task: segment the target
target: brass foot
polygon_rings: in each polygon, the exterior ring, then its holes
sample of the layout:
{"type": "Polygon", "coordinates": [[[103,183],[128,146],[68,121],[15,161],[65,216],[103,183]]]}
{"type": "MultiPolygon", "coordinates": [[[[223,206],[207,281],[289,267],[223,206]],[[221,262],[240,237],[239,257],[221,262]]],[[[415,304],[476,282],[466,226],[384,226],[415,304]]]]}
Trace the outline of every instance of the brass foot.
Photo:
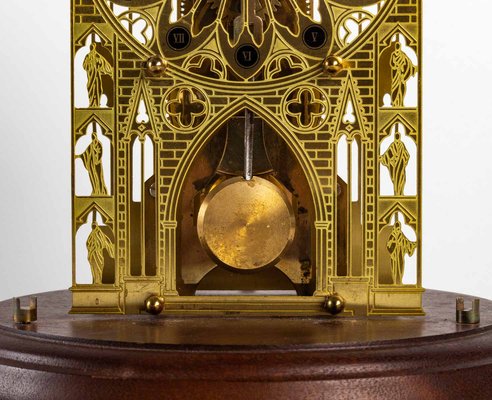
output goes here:
{"type": "Polygon", "coordinates": [[[456,322],[460,324],[476,324],[480,322],[480,299],[474,299],[472,303],[472,309],[465,310],[464,299],[465,298],[459,297],[456,300],[456,322]]]}
{"type": "Polygon", "coordinates": [[[145,311],[150,314],[155,315],[157,315],[161,313],[164,309],[165,302],[164,298],[156,295],[151,295],[153,296],[148,297],[145,302],[145,311]]]}
{"type": "Polygon", "coordinates": [[[13,319],[16,324],[29,324],[37,320],[37,297],[30,297],[30,304],[28,308],[21,308],[20,302],[20,298],[13,298],[13,319]]]}
{"type": "Polygon", "coordinates": [[[331,295],[326,297],[325,303],[325,307],[328,312],[333,315],[339,314],[340,313],[344,310],[345,306],[345,300],[339,295],[335,293],[331,295]]]}

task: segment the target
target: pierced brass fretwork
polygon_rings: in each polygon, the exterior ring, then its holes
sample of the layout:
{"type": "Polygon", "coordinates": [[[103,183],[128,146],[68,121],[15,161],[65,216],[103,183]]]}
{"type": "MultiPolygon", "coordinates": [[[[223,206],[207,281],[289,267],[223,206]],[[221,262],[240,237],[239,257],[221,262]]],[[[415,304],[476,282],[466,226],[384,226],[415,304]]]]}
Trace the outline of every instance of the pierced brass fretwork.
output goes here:
{"type": "Polygon", "coordinates": [[[72,0],[73,109],[73,313],[229,313],[377,315],[421,315],[421,118],[420,114],[421,0],[224,0],[72,0]]]}

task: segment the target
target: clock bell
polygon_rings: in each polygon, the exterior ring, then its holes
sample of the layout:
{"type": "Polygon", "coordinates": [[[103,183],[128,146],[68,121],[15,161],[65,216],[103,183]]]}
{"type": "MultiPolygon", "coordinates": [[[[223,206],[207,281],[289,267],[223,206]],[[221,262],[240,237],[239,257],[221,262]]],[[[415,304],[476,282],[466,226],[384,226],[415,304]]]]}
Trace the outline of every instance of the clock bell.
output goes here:
{"type": "Polygon", "coordinates": [[[73,0],[72,26],[73,88],[72,150],[73,170],[73,313],[245,313],[360,316],[371,315],[422,315],[421,232],[420,0],[73,0]]]}

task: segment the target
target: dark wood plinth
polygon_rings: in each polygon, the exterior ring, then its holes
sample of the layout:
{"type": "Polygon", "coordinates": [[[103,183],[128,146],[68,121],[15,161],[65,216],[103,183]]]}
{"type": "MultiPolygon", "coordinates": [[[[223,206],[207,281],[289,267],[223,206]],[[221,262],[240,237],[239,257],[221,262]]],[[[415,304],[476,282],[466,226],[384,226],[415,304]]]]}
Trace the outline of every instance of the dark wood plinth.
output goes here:
{"type": "Polygon", "coordinates": [[[68,315],[70,299],[68,291],[61,291],[38,295],[38,322],[27,326],[15,326],[12,322],[11,300],[0,303],[0,399],[139,399],[270,399],[492,399],[492,301],[482,300],[482,324],[475,326],[460,326],[455,323],[455,294],[428,290],[424,297],[427,317],[393,317],[361,319],[323,318],[212,317],[118,316],[68,315]]]}

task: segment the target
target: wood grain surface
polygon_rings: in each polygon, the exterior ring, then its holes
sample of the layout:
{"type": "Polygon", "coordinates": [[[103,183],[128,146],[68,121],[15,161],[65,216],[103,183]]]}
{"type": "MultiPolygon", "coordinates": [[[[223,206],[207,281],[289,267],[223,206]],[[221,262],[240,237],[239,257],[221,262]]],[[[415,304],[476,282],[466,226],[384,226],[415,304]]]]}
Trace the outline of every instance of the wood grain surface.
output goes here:
{"type": "Polygon", "coordinates": [[[305,318],[162,316],[69,315],[70,297],[68,290],[38,295],[38,322],[21,327],[13,324],[11,300],[0,303],[0,399],[309,399],[492,399],[492,301],[482,300],[482,319],[480,325],[464,326],[455,324],[455,294],[428,290],[424,298],[427,317],[323,318],[305,318]]]}

